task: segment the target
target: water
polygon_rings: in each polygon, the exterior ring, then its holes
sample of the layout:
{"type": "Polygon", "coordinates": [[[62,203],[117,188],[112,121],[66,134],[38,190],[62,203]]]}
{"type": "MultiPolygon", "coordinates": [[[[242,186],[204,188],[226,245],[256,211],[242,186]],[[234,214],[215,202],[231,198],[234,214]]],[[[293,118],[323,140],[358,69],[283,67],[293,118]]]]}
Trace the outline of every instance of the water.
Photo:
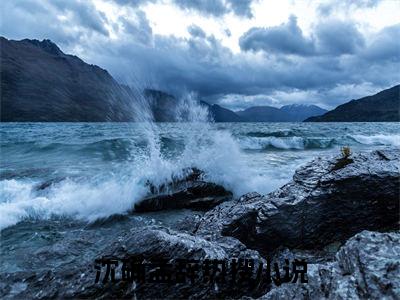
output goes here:
{"type": "Polygon", "coordinates": [[[21,220],[31,218],[48,219],[55,216],[66,216],[88,221],[118,213],[124,213],[148,193],[146,184],[148,180],[155,184],[161,184],[185,167],[196,167],[205,171],[207,179],[220,184],[233,191],[236,196],[252,191],[267,193],[287,182],[297,167],[317,156],[339,153],[340,146],[348,145],[355,151],[400,146],[400,125],[396,123],[331,123],[327,124],[311,123],[223,123],[217,124],[173,123],[155,123],[160,155],[152,157],[152,147],[141,123],[10,123],[1,125],[1,145],[0,202],[0,229],[13,225],[21,220]]]}
{"type": "Polygon", "coordinates": [[[160,224],[171,226],[184,217],[194,213],[189,210],[183,210],[142,214],[127,214],[134,204],[148,193],[147,181],[160,185],[186,167],[196,167],[205,171],[206,179],[223,185],[237,196],[247,192],[255,191],[265,194],[289,181],[297,167],[317,156],[338,154],[341,146],[348,145],[354,151],[368,151],[380,148],[400,148],[400,124],[395,123],[206,123],[197,118],[203,112],[194,110],[192,115],[183,109],[184,123],[5,123],[1,124],[0,217],[2,262],[0,272],[10,272],[49,269],[101,251],[105,240],[133,227],[151,224],[160,224]]]}

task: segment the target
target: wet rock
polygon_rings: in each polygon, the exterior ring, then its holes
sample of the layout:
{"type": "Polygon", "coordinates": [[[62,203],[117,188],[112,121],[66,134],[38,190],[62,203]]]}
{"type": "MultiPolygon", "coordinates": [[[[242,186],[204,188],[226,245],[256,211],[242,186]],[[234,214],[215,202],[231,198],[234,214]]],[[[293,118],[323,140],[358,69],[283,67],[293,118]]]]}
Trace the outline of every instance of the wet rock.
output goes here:
{"type": "Polygon", "coordinates": [[[253,193],[243,196],[239,199],[223,203],[206,213],[198,224],[196,232],[204,236],[218,236],[223,235],[236,237],[250,248],[265,252],[271,251],[283,245],[290,248],[309,249],[321,248],[333,242],[342,242],[362,230],[376,230],[397,228],[398,224],[400,174],[399,169],[400,155],[399,151],[383,151],[378,152],[352,154],[353,163],[345,165],[342,169],[333,170],[339,158],[323,159],[319,158],[298,169],[293,177],[292,181],[276,191],[266,196],[257,195],[253,193]]]}
{"type": "Polygon", "coordinates": [[[228,201],[232,199],[232,193],[228,191],[222,186],[209,182],[203,181],[202,178],[203,174],[199,169],[194,168],[183,170],[183,173],[173,178],[171,182],[157,187],[149,183],[150,190],[152,194],[150,196],[135,204],[134,209],[135,212],[145,212],[162,210],[188,208],[198,210],[207,210],[225,201],[228,201]]]}
{"type": "Polygon", "coordinates": [[[400,236],[399,232],[383,233],[364,231],[347,241],[345,245],[337,252],[335,261],[330,263],[320,264],[313,264],[308,266],[308,283],[300,285],[290,284],[285,284],[274,288],[259,299],[379,299],[399,299],[400,295],[400,255],[400,236]]]}
{"type": "MultiPolygon", "coordinates": [[[[179,259],[196,260],[215,259],[228,261],[233,258],[240,258],[253,259],[257,262],[266,262],[256,251],[247,249],[244,245],[234,238],[228,237],[221,238],[219,242],[208,241],[203,238],[157,226],[150,226],[146,227],[133,229],[119,236],[99,253],[90,260],[86,259],[79,264],[68,263],[50,271],[43,270],[29,274],[26,271],[0,275],[0,280],[5,283],[0,287],[1,296],[20,299],[41,298],[96,298],[100,299],[123,298],[155,299],[200,298],[204,299],[228,297],[239,297],[245,295],[253,297],[258,297],[266,293],[268,286],[261,284],[255,286],[247,285],[243,286],[231,284],[227,275],[226,282],[204,283],[201,268],[197,273],[200,277],[193,283],[188,280],[183,283],[152,283],[147,281],[143,283],[129,283],[121,281],[104,283],[100,282],[95,284],[94,259],[102,257],[117,258],[130,258],[139,259],[145,263],[163,260],[172,263],[179,259]],[[25,287],[18,290],[13,286],[17,283],[23,283],[25,287]]],[[[117,279],[121,278],[120,267],[116,273],[117,279]]],[[[102,269],[102,276],[104,276],[105,268],[102,269]]]]}

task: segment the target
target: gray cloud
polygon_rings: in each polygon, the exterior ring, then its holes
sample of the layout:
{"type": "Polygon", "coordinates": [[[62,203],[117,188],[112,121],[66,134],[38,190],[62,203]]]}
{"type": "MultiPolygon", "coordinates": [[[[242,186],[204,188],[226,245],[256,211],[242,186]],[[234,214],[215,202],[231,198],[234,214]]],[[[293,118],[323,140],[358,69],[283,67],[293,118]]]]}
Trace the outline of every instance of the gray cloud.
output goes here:
{"type": "Polygon", "coordinates": [[[316,28],[317,43],[320,53],[325,53],[337,55],[344,54],[350,54],[355,53],[358,49],[363,47],[365,43],[364,38],[361,34],[357,29],[353,23],[340,21],[341,20],[328,20],[328,21],[319,23],[316,28]]]}
{"type": "Polygon", "coordinates": [[[192,25],[188,27],[188,32],[194,37],[198,37],[202,38],[206,37],[206,35],[204,31],[198,26],[194,24],[192,24],[192,25]]]}
{"type": "Polygon", "coordinates": [[[73,21],[77,24],[82,26],[93,30],[104,35],[108,36],[108,32],[105,26],[107,22],[105,15],[101,12],[97,11],[93,4],[88,1],[82,2],[63,0],[53,0],[48,2],[51,5],[55,7],[58,11],[63,13],[68,12],[73,13],[73,21]]]}
{"type": "Polygon", "coordinates": [[[369,46],[365,51],[361,53],[362,57],[368,60],[377,62],[382,61],[386,61],[396,63],[400,63],[400,24],[384,28],[373,40],[369,46]]]}
{"type": "Polygon", "coordinates": [[[304,37],[302,31],[297,24],[297,18],[292,15],[289,19],[288,23],[273,27],[267,28],[257,28],[259,27],[252,28],[241,37],[239,43],[242,50],[262,50],[269,53],[283,53],[288,54],[309,55],[313,54],[315,50],[313,41],[304,37]]]}
{"type": "Polygon", "coordinates": [[[222,0],[174,0],[174,3],[180,7],[180,8],[187,9],[193,9],[205,14],[208,14],[216,16],[220,16],[228,12],[228,8],[227,8],[222,0]]]}
{"type": "Polygon", "coordinates": [[[253,0],[172,0],[176,5],[184,9],[195,10],[203,14],[215,16],[221,16],[230,12],[232,12],[239,16],[250,18],[253,16],[251,10],[251,4],[253,0]]]}
{"type": "MultiPolygon", "coordinates": [[[[219,16],[232,12],[239,16],[250,18],[253,16],[251,9],[252,2],[258,0],[171,0],[172,4],[173,3],[182,9],[196,11],[204,15],[219,16]]],[[[147,3],[152,3],[163,2],[160,0],[107,0],[113,2],[119,5],[134,7],[138,7],[147,3]]]]}
{"type": "Polygon", "coordinates": [[[230,4],[231,8],[236,15],[251,18],[253,15],[251,10],[251,6],[252,0],[230,0],[228,1],[230,4]]]}
{"type": "Polygon", "coordinates": [[[318,5],[317,11],[321,16],[326,17],[332,15],[334,12],[339,11],[351,11],[355,9],[362,8],[371,8],[377,6],[383,0],[357,0],[359,1],[347,0],[337,1],[333,0],[323,1],[320,5],[318,5]]]}
{"type": "Polygon", "coordinates": [[[2,18],[0,18],[0,28],[3,35],[16,39],[30,38],[43,39],[50,39],[57,42],[61,47],[70,48],[78,44],[83,40],[87,40],[96,35],[108,36],[108,32],[105,25],[109,22],[102,13],[96,10],[92,3],[87,1],[83,2],[70,1],[66,0],[46,1],[40,2],[33,0],[2,0],[2,10],[8,13],[2,13],[2,18]],[[68,16],[65,20],[61,21],[57,16],[62,15],[68,16]]]}
{"type": "Polygon", "coordinates": [[[79,56],[89,63],[93,63],[107,69],[116,79],[126,83],[148,85],[179,95],[189,91],[196,91],[202,98],[215,103],[220,102],[233,108],[242,108],[256,104],[285,104],[294,102],[319,104],[328,108],[350,99],[363,96],[395,84],[399,83],[400,53],[398,41],[400,37],[400,24],[386,28],[370,37],[363,37],[352,22],[342,23],[331,17],[314,26],[310,37],[303,35],[294,16],[286,23],[276,27],[250,29],[240,40],[241,52],[235,54],[213,35],[208,35],[199,27],[194,24],[188,28],[190,35],[187,39],[170,36],[161,36],[154,34],[144,12],[138,7],[130,7],[131,16],[114,21],[108,20],[99,12],[94,11],[92,20],[83,20],[86,13],[94,8],[89,4],[75,4],[59,2],[44,2],[39,5],[34,0],[18,1],[5,0],[2,4],[4,9],[10,13],[3,15],[0,33],[8,38],[49,38],[58,44],[65,51],[79,56]],[[110,39],[100,28],[114,27],[118,34],[118,39],[110,39]],[[68,12],[68,18],[61,22],[56,16],[61,12],[68,12]],[[273,55],[253,55],[251,51],[267,52],[273,55]]]}
{"type": "Polygon", "coordinates": [[[348,21],[346,22],[336,19],[328,19],[320,22],[315,25],[315,31],[310,38],[305,37],[297,24],[297,20],[295,16],[291,16],[288,22],[275,27],[265,28],[260,28],[256,27],[252,28],[241,36],[239,42],[241,49],[245,51],[263,51],[270,54],[290,54],[302,56],[319,55],[333,55],[352,54],[364,47],[365,43],[364,38],[353,23],[348,21]]]}
{"type": "Polygon", "coordinates": [[[120,23],[121,22],[125,32],[132,38],[139,43],[146,45],[151,45],[153,41],[153,32],[145,13],[141,10],[137,10],[135,16],[135,22],[129,19],[123,18],[119,18],[120,23]]]}

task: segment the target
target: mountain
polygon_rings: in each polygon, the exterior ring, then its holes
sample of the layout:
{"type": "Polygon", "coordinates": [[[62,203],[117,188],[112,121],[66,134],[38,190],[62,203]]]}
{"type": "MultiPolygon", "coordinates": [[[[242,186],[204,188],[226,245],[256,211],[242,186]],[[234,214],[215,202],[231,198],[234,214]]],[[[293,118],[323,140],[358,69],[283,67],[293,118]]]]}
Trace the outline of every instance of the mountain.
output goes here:
{"type": "Polygon", "coordinates": [[[251,122],[297,122],[302,121],[308,117],[322,114],[327,111],[315,105],[305,105],[293,104],[289,105],[283,106],[279,109],[275,107],[267,106],[259,106],[251,107],[243,111],[239,111],[236,113],[246,121],[251,122]]]}
{"type": "Polygon", "coordinates": [[[357,100],[352,100],[335,108],[335,109],[328,112],[321,116],[308,118],[304,121],[309,122],[400,122],[400,84],[393,87],[382,91],[374,95],[361,98],[357,100]]]}
{"type": "Polygon", "coordinates": [[[211,105],[204,101],[199,102],[208,108],[212,118],[215,122],[241,122],[244,120],[234,112],[228,109],[222,107],[216,104],[211,105]]]}
{"type": "MultiPolygon", "coordinates": [[[[117,83],[107,71],[97,66],[88,64],[77,57],[63,53],[58,46],[49,40],[42,41],[25,39],[20,41],[9,40],[0,36],[1,54],[1,122],[32,121],[55,122],[66,121],[72,122],[125,121],[141,120],[142,116],[135,115],[135,111],[132,106],[138,105],[138,100],[143,98],[128,87],[117,83]]],[[[176,121],[175,111],[178,102],[175,97],[164,92],[152,89],[145,89],[143,95],[153,113],[154,119],[158,122],[172,122],[176,121]]],[[[212,116],[216,122],[236,122],[241,120],[234,112],[219,106],[206,104],[212,116]]]]}
{"type": "Polygon", "coordinates": [[[289,121],[289,117],[288,115],[277,108],[269,106],[255,106],[246,109],[242,111],[239,111],[236,113],[246,121],[249,122],[282,122],[289,121]]]}
{"type": "Polygon", "coordinates": [[[20,41],[14,41],[0,36],[1,50],[1,121],[127,121],[133,119],[132,110],[128,108],[133,99],[131,91],[126,87],[119,85],[107,71],[97,66],[88,64],[75,56],[64,54],[57,46],[49,40],[42,41],[25,39],[20,41]]]}
{"type": "Polygon", "coordinates": [[[315,116],[319,116],[327,112],[327,110],[321,108],[315,105],[295,104],[291,104],[293,105],[286,105],[281,107],[280,110],[286,113],[290,116],[290,120],[293,122],[300,122],[310,117],[315,116]]]}
{"type": "MultiPolygon", "coordinates": [[[[157,122],[173,122],[177,120],[175,114],[178,103],[175,97],[164,92],[152,89],[148,89],[138,92],[131,88],[120,84],[105,70],[97,66],[86,63],[76,56],[66,54],[55,44],[49,40],[42,41],[25,39],[20,41],[9,40],[0,36],[1,56],[1,112],[0,119],[4,122],[23,122],[27,121],[58,122],[62,121],[73,122],[135,121],[144,118],[133,108],[138,107],[140,101],[147,100],[157,122]]],[[[236,113],[216,104],[210,105],[202,100],[201,104],[206,106],[215,122],[253,122],[300,121],[309,116],[321,114],[323,110],[315,106],[294,105],[284,106],[280,109],[266,106],[252,107],[236,113]]]]}

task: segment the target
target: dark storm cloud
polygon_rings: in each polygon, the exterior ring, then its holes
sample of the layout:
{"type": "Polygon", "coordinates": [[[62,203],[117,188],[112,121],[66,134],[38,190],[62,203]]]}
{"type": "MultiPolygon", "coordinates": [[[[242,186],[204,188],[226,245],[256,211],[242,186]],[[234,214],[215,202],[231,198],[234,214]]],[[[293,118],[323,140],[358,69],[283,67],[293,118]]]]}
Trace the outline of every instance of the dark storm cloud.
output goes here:
{"type": "Polygon", "coordinates": [[[126,34],[127,34],[132,38],[139,43],[146,45],[151,45],[153,40],[153,36],[152,29],[147,18],[145,12],[138,10],[135,15],[135,23],[132,20],[120,17],[119,19],[126,34]]]}
{"type": "Polygon", "coordinates": [[[263,28],[255,27],[246,32],[240,39],[239,43],[242,50],[262,50],[266,52],[287,54],[310,55],[315,52],[313,40],[305,38],[302,31],[298,25],[296,17],[292,15],[289,19],[289,22],[278,26],[267,28],[263,28]]]}
{"type": "Polygon", "coordinates": [[[275,27],[263,28],[256,27],[252,28],[241,36],[239,42],[241,49],[245,51],[263,51],[271,54],[289,54],[303,56],[318,55],[322,55],[326,54],[333,55],[352,54],[357,52],[360,48],[363,48],[365,43],[364,38],[353,23],[334,19],[330,19],[317,23],[314,31],[310,38],[305,37],[297,24],[297,20],[295,16],[290,16],[288,22],[275,27]]]}
{"type": "Polygon", "coordinates": [[[2,0],[2,18],[0,18],[1,26],[1,34],[14,39],[32,38],[41,39],[50,39],[57,42],[61,46],[72,46],[77,44],[81,41],[89,38],[96,34],[108,37],[108,32],[106,28],[107,21],[105,17],[101,12],[97,11],[92,3],[87,1],[81,2],[71,1],[67,0],[45,1],[40,2],[32,0],[2,0]],[[63,21],[58,17],[63,16],[63,21]]]}
{"type": "Polygon", "coordinates": [[[340,21],[341,20],[329,20],[329,21],[318,23],[316,30],[317,42],[320,53],[324,53],[337,55],[344,54],[350,54],[355,53],[358,49],[363,47],[365,43],[364,38],[360,32],[357,29],[353,23],[340,21]]]}
{"type": "MultiPolygon", "coordinates": [[[[399,82],[398,71],[400,66],[396,43],[399,32],[399,26],[391,26],[379,32],[355,52],[340,47],[341,41],[335,41],[334,45],[326,45],[329,55],[320,53],[309,56],[288,56],[276,50],[275,55],[255,58],[244,53],[235,54],[212,35],[200,34],[193,34],[188,38],[154,36],[154,47],[137,47],[132,41],[111,46],[116,52],[120,63],[102,58],[97,59],[122,80],[126,74],[121,66],[133,61],[132,68],[136,70],[136,77],[152,79],[144,81],[155,83],[156,87],[178,95],[190,91],[196,91],[200,96],[211,102],[220,102],[233,108],[267,103],[265,99],[281,99],[281,103],[315,103],[329,108],[348,100],[373,93],[399,82]],[[225,95],[235,95],[235,103],[223,102],[225,95]]],[[[197,32],[199,27],[191,26],[191,31],[197,32]]]]}
{"type": "Polygon", "coordinates": [[[76,32],[66,31],[63,25],[57,18],[53,7],[46,2],[42,3],[33,0],[21,1],[4,0],[2,3],[2,17],[0,18],[1,26],[0,25],[1,34],[7,37],[14,39],[33,38],[40,39],[49,38],[63,45],[71,43],[77,42],[78,36],[76,32]]]}
{"type": "Polygon", "coordinates": [[[87,1],[82,1],[58,0],[54,0],[47,2],[53,6],[57,9],[59,13],[71,13],[76,24],[80,25],[85,28],[91,29],[97,32],[108,36],[108,32],[105,26],[106,21],[107,22],[106,18],[104,14],[96,10],[95,6],[91,2],[87,1]]]}
{"type": "MultiPolygon", "coordinates": [[[[329,17],[313,25],[310,35],[304,35],[293,16],[283,25],[267,28],[252,28],[240,38],[241,53],[234,53],[213,35],[209,35],[194,23],[188,29],[190,37],[161,36],[154,34],[144,12],[137,6],[129,6],[129,15],[110,21],[89,2],[51,1],[39,3],[35,0],[15,1],[5,0],[2,4],[6,12],[1,20],[1,34],[9,38],[49,38],[58,44],[65,52],[78,55],[89,63],[93,63],[107,69],[119,81],[135,85],[140,81],[144,87],[149,85],[179,95],[189,91],[195,91],[203,98],[211,102],[221,102],[239,108],[259,104],[294,103],[312,103],[332,107],[344,101],[366,95],[399,82],[400,56],[399,51],[400,25],[388,27],[371,36],[364,37],[350,21],[344,23],[329,17]],[[112,39],[107,36],[107,28],[113,28],[118,36],[112,39]],[[235,102],[226,100],[231,94],[235,102]],[[92,18],[87,18],[88,12],[92,12],[92,18]],[[61,22],[58,15],[66,16],[61,22]]],[[[228,10],[234,9],[230,2],[224,1],[228,10]]]]}
{"type": "Polygon", "coordinates": [[[377,62],[382,61],[386,61],[396,63],[400,63],[400,24],[384,28],[371,43],[371,45],[361,54],[365,59],[377,62]]]}

